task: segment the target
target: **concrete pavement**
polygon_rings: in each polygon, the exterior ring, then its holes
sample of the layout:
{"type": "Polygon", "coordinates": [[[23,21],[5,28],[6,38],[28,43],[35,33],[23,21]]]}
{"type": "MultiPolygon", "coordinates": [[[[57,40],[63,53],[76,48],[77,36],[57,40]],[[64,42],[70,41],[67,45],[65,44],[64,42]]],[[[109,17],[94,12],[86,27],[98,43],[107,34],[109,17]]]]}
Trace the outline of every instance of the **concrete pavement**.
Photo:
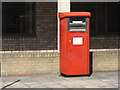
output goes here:
{"type": "Polygon", "coordinates": [[[60,74],[48,74],[33,76],[29,76],[13,77],[5,77],[1,78],[2,80],[2,87],[3,87],[17,80],[21,80],[18,82],[17,82],[14,84],[6,88],[118,88],[118,72],[116,71],[113,72],[94,72],[91,77],[68,77],[70,78],[63,77],[58,75],[60,74]]]}

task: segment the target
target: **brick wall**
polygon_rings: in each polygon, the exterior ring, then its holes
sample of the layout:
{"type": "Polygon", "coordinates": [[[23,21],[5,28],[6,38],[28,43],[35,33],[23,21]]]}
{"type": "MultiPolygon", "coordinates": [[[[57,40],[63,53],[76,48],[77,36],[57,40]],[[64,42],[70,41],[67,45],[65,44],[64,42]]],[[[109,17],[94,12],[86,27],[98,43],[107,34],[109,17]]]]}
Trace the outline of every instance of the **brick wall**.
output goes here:
{"type": "MultiPolygon", "coordinates": [[[[17,53],[3,53],[2,58],[2,75],[33,75],[37,74],[52,73],[59,73],[59,53],[50,53],[52,52],[46,53],[31,52],[25,53],[27,52],[17,52],[19,53],[15,52],[17,53]]],[[[113,71],[120,70],[120,67],[118,70],[118,51],[104,51],[98,52],[100,51],[94,51],[93,54],[93,63],[92,65],[93,71],[113,71]]]]}
{"type": "Polygon", "coordinates": [[[57,48],[57,3],[55,2],[36,2],[36,7],[35,5],[36,11],[35,9],[36,14],[34,13],[36,16],[36,22],[33,23],[36,23],[36,31],[35,29],[36,34],[34,35],[19,35],[13,34],[11,35],[9,34],[6,36],[3,35],[2,42],[2,49],[5,50],[45,50],[43,49],[48,50],[56,50],[57,48]]]}
{"type": "Polygon", "coordinates": [[[58,57],[59,59],[58,53],[5,53],[7,54],[3,54],[2,61],[2,75],[29,75],[48,73],[52,73],[59,72],[59,62],[58,57]]]}

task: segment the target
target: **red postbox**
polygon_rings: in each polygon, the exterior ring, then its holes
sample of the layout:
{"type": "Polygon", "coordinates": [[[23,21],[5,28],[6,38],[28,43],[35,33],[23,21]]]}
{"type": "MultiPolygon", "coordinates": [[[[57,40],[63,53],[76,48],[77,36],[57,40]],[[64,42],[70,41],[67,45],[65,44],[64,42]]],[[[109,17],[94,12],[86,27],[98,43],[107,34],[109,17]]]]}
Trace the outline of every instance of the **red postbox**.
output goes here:
{"type": "Polygon", "coordinates": [[[77,75],[90,75],[90,68],[89,51],[89,40],[90,24],[90,19],[91,13],[89,12],[61,12],[60,14],[59,12],[60,24],[60,72],[61,74],[66,76],[77,75]]]}

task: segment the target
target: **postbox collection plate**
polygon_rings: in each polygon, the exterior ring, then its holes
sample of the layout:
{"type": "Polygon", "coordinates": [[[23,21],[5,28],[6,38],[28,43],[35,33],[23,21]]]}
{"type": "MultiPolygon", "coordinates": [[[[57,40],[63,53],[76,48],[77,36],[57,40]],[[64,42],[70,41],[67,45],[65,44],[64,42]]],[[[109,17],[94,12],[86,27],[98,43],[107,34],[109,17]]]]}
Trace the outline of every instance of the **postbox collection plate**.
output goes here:
{"type": "Polygon", "coordinates": [[[82,45],[83,43],[83,37],[73,37],[73,45],[82,45]]]}

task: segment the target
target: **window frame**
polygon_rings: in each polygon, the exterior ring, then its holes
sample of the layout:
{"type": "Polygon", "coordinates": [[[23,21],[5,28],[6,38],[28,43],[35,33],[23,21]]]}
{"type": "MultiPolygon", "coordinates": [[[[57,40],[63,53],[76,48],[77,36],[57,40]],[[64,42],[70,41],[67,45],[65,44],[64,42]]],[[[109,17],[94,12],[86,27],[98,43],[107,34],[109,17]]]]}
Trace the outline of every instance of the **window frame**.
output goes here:
{"type": "MultiPolygon", "coordinates": [[[[31,21],[32,25],[32,33],[2,33],[2,37],[36,37],[36,2],[30,2],[33,3],[32,7],[31,11],[32,9],[32,23],[31,21]]],[[[28,1],[27,3],[29,3],[28,1]]],[[[3,2],[2,1],[2,3],[3,3],[3,2]]],[[[26,3],[26,2],[25,1],[25,3],[26,3]]]]}

